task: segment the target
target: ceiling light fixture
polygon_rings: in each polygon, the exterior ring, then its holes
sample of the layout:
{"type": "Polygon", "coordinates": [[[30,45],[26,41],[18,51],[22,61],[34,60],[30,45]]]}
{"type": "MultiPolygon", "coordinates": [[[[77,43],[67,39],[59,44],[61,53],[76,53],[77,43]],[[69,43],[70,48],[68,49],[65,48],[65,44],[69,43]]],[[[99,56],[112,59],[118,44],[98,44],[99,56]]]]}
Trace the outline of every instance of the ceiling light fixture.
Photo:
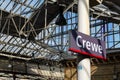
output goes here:
{"type": "Polygon", "coordinates": [[[59,14],[57,18],[55,23],[56,25],[63,26],[67,24],[66,20],[63,14],[64,6],[60,5],[59,8],[59,14]]]}

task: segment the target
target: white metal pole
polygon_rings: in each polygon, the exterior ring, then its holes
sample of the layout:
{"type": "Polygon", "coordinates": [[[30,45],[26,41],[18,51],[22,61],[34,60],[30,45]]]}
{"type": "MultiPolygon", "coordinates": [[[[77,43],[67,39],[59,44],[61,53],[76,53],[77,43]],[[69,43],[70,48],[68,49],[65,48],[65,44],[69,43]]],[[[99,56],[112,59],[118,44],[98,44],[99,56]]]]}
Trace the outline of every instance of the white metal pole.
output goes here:
{"type": "MultiPolygon", "coordinates": [[[[89,0],[78,0],[78,31],[88,35],[90,35],[90,31],[89,28],[90,30],[89,23],[89,0]]],[[[90,65],[91,67],[90,62],[90,58],[83,55],[79,55],[78,53],[78,63],[77,67],[78,75],[78,80],[91,80],[91,68],[90,65]]]]}

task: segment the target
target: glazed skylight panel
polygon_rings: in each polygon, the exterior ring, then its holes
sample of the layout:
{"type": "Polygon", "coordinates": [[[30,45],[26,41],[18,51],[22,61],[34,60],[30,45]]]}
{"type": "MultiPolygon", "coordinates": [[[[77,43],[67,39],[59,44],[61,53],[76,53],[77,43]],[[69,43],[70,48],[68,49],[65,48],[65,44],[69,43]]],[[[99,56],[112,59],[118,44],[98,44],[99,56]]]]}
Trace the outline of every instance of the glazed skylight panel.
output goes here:
{"type": "Polygon", "coordinates": [[[18,15],[22,16],[26,18],[29,18],[34,11],[38,8],[40,7],[44,0],[0,0],[0,9],[3,10],[4,10],[10,13],[14,13],[14,15],[18,15]]]}

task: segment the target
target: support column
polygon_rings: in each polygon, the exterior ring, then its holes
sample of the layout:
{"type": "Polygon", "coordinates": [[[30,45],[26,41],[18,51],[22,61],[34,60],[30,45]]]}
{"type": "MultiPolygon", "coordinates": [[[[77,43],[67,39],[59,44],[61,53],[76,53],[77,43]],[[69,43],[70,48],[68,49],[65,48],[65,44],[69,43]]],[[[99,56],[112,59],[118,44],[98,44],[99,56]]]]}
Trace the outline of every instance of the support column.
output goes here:
{"type": "MultiPolygon", "coordinates": [[[[78,0],[78,31],[88,35],[90,35],[89,19],[89,0],[78,0]]],[[[90,62],[90,58],[86,56],[79,54],[78,55],[78,63],[77,68],[78,76],[78,80],[91,80],[91,71],[90,62]]]]}

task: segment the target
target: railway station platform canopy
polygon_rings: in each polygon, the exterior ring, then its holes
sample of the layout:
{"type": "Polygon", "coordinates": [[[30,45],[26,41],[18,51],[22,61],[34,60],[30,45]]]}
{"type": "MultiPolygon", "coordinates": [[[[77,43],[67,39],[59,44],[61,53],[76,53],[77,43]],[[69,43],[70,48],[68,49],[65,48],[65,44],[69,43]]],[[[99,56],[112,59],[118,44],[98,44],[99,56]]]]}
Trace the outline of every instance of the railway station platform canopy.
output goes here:
{"type": "MultiPolygon", "coordinates": [[[[68,51],[69,45],[69,33],[68,35],[69,30],[73,30],[77,29],[78,19],[77,15],[78,17],[77,10],[78,12],[77,6],[78,0],[0,0],[0,61],[6,61],[6,66],[9,62],[10,63],[14,66],[14,62],[18,62],[31,63],[42,65],[48,65],[49,63],[55,66],[59,67],[59,65],[62,66],[62,64],[60,64],[60,61],[66,59],[75,59],[76,57],[76,53],[73,53],[68,51]],[[67,24],[65,25],[56,25],[55,22],[58,17],[60,11],[59,7],[62,6],[63,8],[63,14],[66,20],[67,24]]],[[[89,8],[90,14],[90,26],[91,36],[99,39],[102,40],[106,41],[106,48],[108,53],[115,52],[120,52],[119,47],[120,49],[120,0],[90,0],[90,10],[89,8]]],[[[19,72],[20,71],[16,72],[13,68],[13,70],[8,70],[0,69],[2,73],[0,77],[4,76],[2,74],[4,73],[8,73],[10,74],[6,76],[8,76],[14,72],[14,74],[27,75],[27,73],[19,72]]],[[[45,75],[45,73],[42,74],[45,75]]],[[[33,74],[28,74],[31,75],[33,74]]]]}

